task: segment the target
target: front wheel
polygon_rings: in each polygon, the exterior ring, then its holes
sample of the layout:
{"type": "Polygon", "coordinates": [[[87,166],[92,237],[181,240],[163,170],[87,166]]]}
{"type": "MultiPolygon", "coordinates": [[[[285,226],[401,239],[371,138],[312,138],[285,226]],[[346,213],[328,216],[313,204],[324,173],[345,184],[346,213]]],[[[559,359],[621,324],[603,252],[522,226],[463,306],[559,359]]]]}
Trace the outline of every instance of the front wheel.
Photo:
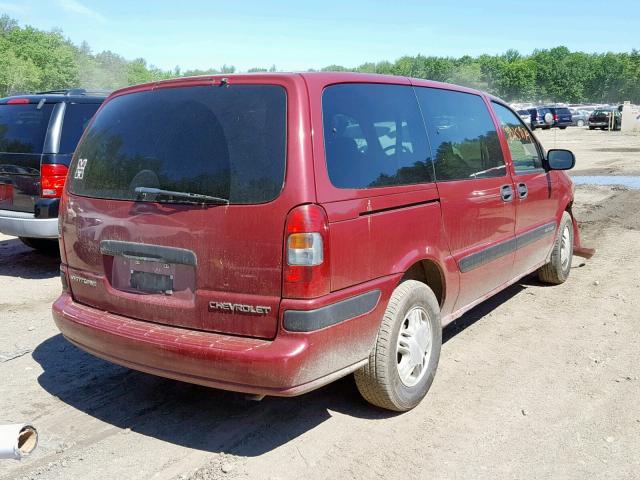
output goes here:
{"type": "Polygon", "coordinates": [[[394,291],[387,306],[374,347],[370,354],[368,364],[355,372],[356,385],[362,396],[369,402],[379,407],[400,412],[412,409],[423,399],[433,382],[439,359],[442,340],[442,330],[438,302],[432,290],[423,283],[413,280],[408,280],[401,283],[394,291]]]}
{"type": "Polygon", "coordinates": [[[583,127],[585,124],[586,123],[582,120],[578,120],[577,122],[577,126],[579,127],[583,127]]]}
{"type": "Polygon", "coordinates": [[[573,252],[573,223],[570,214],[564,211],[560,224],[557,237],[552,250],[550,261],[538,270],[538,277],[543,282],[556,285],[564,283],[567,279],[569,275],[571,267],[573,252]]]}

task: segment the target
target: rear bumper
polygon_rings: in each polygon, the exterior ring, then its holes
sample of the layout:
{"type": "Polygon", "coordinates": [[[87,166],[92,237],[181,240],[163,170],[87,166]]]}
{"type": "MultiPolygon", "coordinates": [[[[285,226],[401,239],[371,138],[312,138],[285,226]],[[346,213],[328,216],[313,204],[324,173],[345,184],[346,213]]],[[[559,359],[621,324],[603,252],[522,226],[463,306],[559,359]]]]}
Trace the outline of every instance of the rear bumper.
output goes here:
{"type": "Polygon", "coordinates": [[[21,237],[58,239],[58,218],[36,218],[34,214],[25,212],[18,212],[6,210],[0,210],[0,233],[7,235],[21,237]]]}
{"type": "MultiPolygon", "coordinates": [[[[314,331],[304,332],[289,332],[282,327],[274,340],[241,337],[156,324],[109,313],[77,303],[68,293],[63,293],[53,305],[53,317],[59,329],[68,340],[95,356],[130,368],[165,377],[222,389],[263,395],[292,396],[311,391],[353,371],[365,364],[374,341],[386,304],[398,278],[391,276],[351,289],[347,294],[353,296],[376,290],[380,291],[377,301],[370,311],[314,331]]],[[[321,301],[289,301],[283,300],[282,312],[300,311],[302,306],[315,311],[345,300],[345,294],[329,295],[321,301]]]]}

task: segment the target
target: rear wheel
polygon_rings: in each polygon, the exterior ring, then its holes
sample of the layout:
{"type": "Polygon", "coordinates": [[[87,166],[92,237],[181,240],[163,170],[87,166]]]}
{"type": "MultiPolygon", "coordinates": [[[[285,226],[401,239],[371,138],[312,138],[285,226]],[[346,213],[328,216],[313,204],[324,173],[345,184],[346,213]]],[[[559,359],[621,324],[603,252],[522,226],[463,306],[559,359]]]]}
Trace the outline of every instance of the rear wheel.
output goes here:
{"type": "Polygon", "coordinates": [[[59,253],[59,245],[57,240],[37,238],[19,237],[23,244],[42,253],[53,255],[59,253]]]}
{"type": "Polygon", "coordinates": [[[567,128],[566,126],[563,126],[559,127],[559,129],[563,130],[567,128]]]}
{"type": "Polygon", "coordinates": [[[361,369],[355,372],[355,381],[360,392],[367,401],[379,407],[396,411],[407,411],[416,406],[424,397],[432,384],[438,364],[442,339],[442,331],[438,302],[432,290],[423,283],[413,280],[407,280],[399,285],[394,291],[390,299],[381,324],[375,346],[370,354],[368,364],[361,369]]]}
{"type": "Polygon", "coordinates": [[[582,120],[578,120],[577,122],[577,126],[579,127],[583,127],[585,124],[586,123],[582,120]]]}
{"type": "Polygon", "coordinates": [[[538,277],[543,282],[551,284],[560,284],[565,282],[569,275],[571,267],[573,252],[573,225],[571,217],[568,212],[564,212],[560,224],[558,231],[558,235],[554,244],[550,260],[549,262],[538,270],[538,277]]]}
{"type": "Polygon", "coordinates": [[[595,127],[591,126],[589,126],[589,130],[595,130],[595,127]]]}

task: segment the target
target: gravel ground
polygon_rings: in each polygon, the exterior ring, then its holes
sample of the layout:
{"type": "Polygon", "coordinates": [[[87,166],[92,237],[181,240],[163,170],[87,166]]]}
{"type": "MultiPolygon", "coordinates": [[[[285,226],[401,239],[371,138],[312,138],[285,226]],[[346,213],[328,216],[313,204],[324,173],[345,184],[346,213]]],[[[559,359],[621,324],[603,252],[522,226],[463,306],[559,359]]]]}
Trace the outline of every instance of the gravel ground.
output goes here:
{"type": "MultiPolygon", "coordinates": [[[[307,395],[291,399],[269,398],[257,403],[238,395],[150,376],[103,362],[73,347],[59,335],[51,319],[50,305],[60,291],[57,259],[35,253],[16,239],[0,235],[0,422],[33,421],[40,431],[40,445],[31,457],[22,461],[0,461],[0,479],[138,478],[183,479],[249,478],[254,479],[485,478],[489,479],[598,478],[625,479],[640,478],[640,368],[637,361],[640,348],[640,192],[614,187],[577,187],[576,212],[582,223],[585,243],[599,250],[589,262],[576,257],[569,281],[558,287],[543,286],[530,276],[476,308],[446,329],[439,370],[429,396],[415,410],[398,416],[369,407],[359,396],[350,377],[307,395]]],[[[576,172],[628,174],[640,172],[640,137],[571,128],[564,131],[537,132],[547,148],[574,148],[578,157],[576,172]]]]}

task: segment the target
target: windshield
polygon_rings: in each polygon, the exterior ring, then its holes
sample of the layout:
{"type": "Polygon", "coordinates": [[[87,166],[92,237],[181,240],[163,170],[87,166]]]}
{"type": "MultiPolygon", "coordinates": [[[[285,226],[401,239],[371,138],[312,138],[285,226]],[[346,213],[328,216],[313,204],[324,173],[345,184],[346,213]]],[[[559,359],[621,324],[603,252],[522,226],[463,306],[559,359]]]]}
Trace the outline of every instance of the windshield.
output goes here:
{"type": "Polygon", "coordinates": [[[53,106],[52,104],[44,104],[39,109],[37,104],[26,104],[6,105],[0,105],[0,152],[17,153],[42,153],[43,146],[53,106]]]}
{"type": "Polygon", "coordinates": [[[286,94],[282,87],[267,85],[237,85],[226,87],[213,86],[165,88],[119,96],[108,102],[95,118],[78,148],[71,168],[70,191],[75,194],[99,198],[173,203],[200,202],[196,196],[218,197],[233,203],[265,203],[277,197],[283,186],[285,166],[286,130],[286,94]],[[156,189],[176,193],[176,195],[140,195],[141,189],[156,189]]]}

